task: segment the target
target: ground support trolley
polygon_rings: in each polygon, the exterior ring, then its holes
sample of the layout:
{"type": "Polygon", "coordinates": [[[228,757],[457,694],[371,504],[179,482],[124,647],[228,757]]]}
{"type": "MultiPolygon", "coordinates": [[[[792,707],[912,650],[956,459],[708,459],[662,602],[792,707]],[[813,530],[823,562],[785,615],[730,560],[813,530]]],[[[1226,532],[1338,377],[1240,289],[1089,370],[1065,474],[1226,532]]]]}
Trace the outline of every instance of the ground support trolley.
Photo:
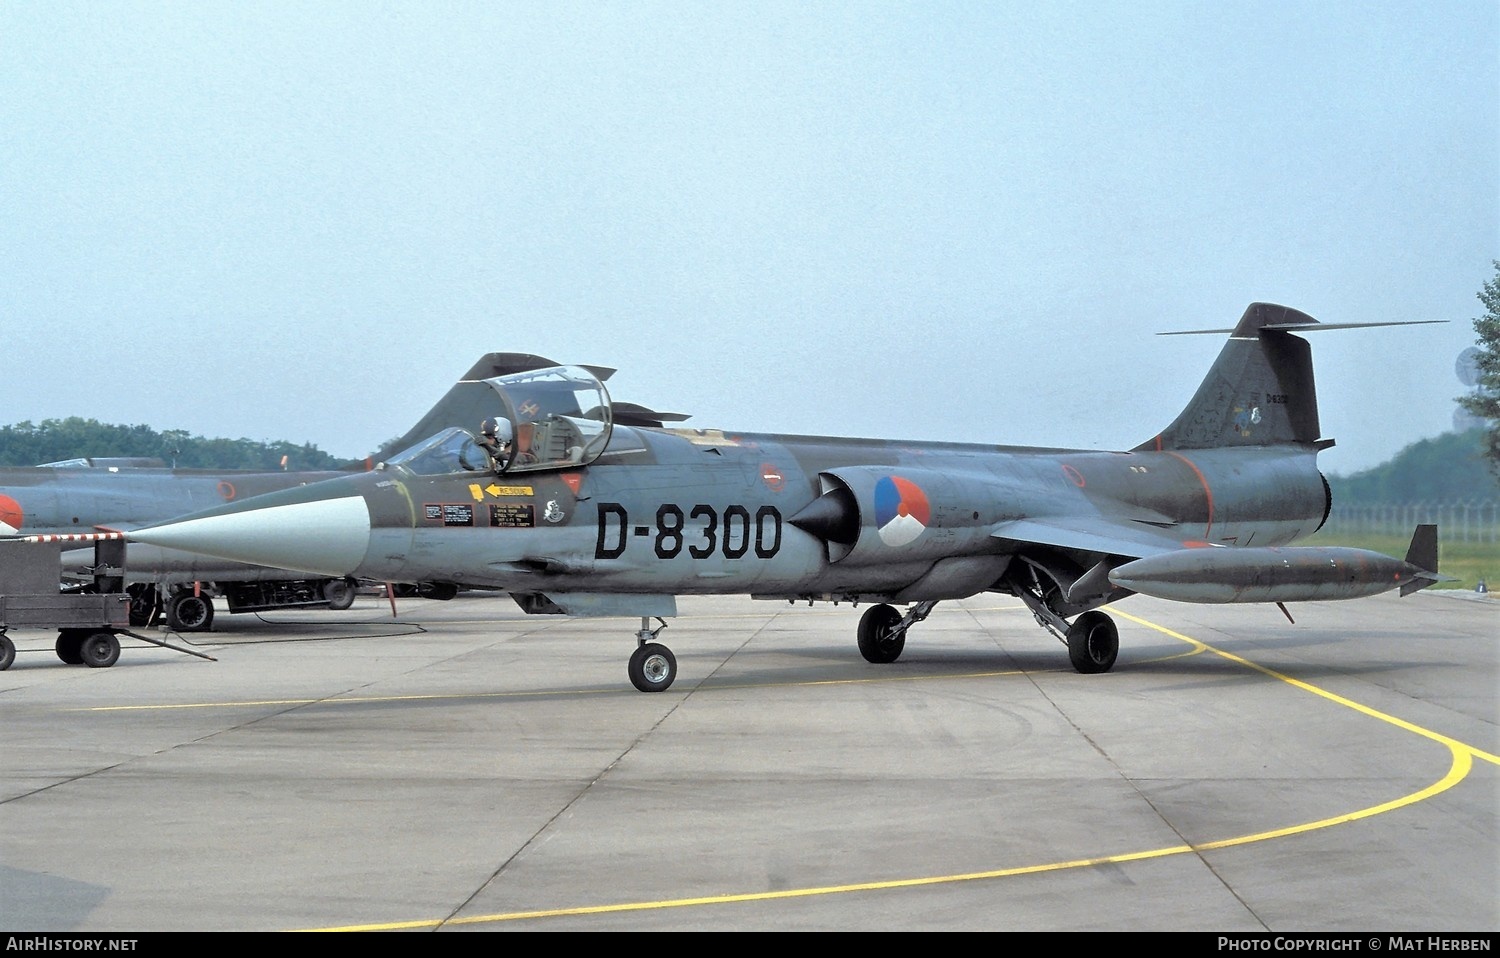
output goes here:
{"type": "Polygon", "coordinates": [[[0,539],[0,671],[12,666],[17,649],[6,631],[12,628],[58,629],[55,651],[62,662],[104,669],[115,664],[121,652],[119,635],[127,635],[160,646],[208,658],[212,657],[129,631],[130,598],[124,589],[126,543],[120,533],[95,533],[72,535],[42,535],[0,539]],[[93,541],[95,552],[92,582],[66,591],[61,585],[61,551],[65,543],[75,548],[82,541],[93,541]]]}

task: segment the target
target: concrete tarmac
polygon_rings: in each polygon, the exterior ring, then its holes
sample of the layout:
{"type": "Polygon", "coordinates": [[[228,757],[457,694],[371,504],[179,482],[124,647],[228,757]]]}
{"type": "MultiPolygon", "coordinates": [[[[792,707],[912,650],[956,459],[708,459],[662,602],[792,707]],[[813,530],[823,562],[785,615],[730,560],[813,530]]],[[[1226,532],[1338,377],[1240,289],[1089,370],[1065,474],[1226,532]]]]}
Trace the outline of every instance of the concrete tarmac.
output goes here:
{"type": "Polygon", "coordinates": [[[218,617],[217,632],[169,638],[215,656],[212,662],[130,640],[114,668],[64,666],[52,652],[52,633],[13,631],[20,655],[0,679],[0,929],[10,932],[355,929],[464,930],[1191,930],[1219,932],[1490,932],[1500,931],[1500,600],[1433,592],[1292,606],[1293,625],[1273,606],[1190,606],[1134,597],[1115,607],[1122,653],[1110,674],[1076,675],[1062,646],[1012,598],[989,595],[940,604],[893,665],[866,664],[855,647],[856,608],[687,597],[661,638],[677,655],[680,676],[666,693],[637,693],[625,674],[639,620],[525,616],[506,597],[467,593],[452,601],[400,600],[396,619],[384,600],[363,596],[353,609],[218,617]]]}

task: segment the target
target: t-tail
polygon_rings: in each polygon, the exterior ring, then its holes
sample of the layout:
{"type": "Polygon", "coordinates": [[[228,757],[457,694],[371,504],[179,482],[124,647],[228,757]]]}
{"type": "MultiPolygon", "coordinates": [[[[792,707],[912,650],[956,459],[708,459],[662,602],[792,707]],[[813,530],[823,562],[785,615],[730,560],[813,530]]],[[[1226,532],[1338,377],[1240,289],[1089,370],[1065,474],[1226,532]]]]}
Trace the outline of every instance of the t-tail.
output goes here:
{"type": "Polygon", "coordinates": [[[1288,331],[1320,327],[1315,319],[1297,310],[1274,304],[1252,303],[1232,330],[1196,330],[1191,333],[1229,332],[1229,339],[1189,404],[1177,418],[1157,436],[1139,446],[1138,450],[1177,450],[1291,444],[1330,446],[1333,441],[1321,439],[1309,343],[1288,331]]]}
{"type": "Polygon", "coordinates": [[[1179,416],[1157,436],[1137,447],[1137,451],[1197,449],[1297,444],[1328,448],[1334,440],[1321,438],[1310,346],[1295,332],[1435,324],[1445,320],[1322,323],[1297,310],[1276,304],[1252,303],[1233,329],[1209,329],[1174,332],[1161,335],[1229,334],[1229,339],[1191,401],[1179,416]]]}

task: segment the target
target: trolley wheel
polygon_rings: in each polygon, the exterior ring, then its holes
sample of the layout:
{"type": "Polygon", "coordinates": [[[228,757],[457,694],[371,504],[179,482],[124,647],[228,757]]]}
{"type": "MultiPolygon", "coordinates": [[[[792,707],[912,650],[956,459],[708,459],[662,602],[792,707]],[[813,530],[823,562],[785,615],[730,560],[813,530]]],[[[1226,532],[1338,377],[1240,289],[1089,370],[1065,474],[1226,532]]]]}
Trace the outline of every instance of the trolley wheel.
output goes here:
{"type": "Polygon", "coordinates": [[[121,649],[118,639],[113,632],[98,632],[87,636],[81,643],[80,654],[83,663],[91,668],[109,668],[117,662],[121,649]]]}
{"type": "Polygon", "coordinates": [[[82,664],[81,647],[86,634],[76,629],[60,629],[55,645],[56,654],[63,663],[73,665],[82,664]]]}

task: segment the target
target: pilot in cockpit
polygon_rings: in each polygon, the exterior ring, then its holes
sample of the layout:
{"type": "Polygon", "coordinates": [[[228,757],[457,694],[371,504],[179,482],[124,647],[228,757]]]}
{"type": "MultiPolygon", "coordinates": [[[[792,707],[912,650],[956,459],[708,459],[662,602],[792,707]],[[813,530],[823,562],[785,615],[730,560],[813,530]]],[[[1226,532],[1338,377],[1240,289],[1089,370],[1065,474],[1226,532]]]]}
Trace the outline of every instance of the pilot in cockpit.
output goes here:
{"type": "Polygon", "coordinates": [[[492,470],[498,473],[503,471],[508,462],[512,447],[512,433],[509,421],[487,418],[482,422],[476,444],[489,455],[492,470]]]}

